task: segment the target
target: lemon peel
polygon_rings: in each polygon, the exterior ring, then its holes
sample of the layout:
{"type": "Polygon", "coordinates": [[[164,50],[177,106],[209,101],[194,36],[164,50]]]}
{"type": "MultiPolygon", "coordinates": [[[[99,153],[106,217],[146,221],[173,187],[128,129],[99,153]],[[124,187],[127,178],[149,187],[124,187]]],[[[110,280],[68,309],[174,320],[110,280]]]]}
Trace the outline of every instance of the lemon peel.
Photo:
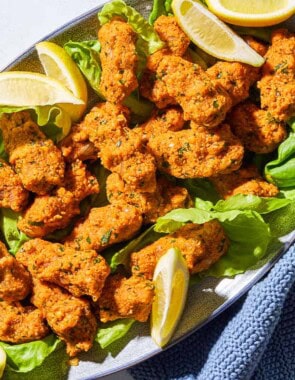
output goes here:
{"type": "Polygon", "coordinates": [[[222,20],[235,25],[244,26],[258,27],[271,26],[284,21],[295,14],[295,7],[294,0],[249,0],[245,1],[227,0],[206,0],[208,8],[222,20]]]}
{"type": "Polygon", "coordinates": [[[70,115],[73,121],[79,120],[83,114],[86,108],[88,97],[87,90],[87,86],[83,76],[73,60],[72,59],[61,46],[49,41],[43,41],[35,45],[41,63],[46,74],[46,75],[59,81],[72,92],[74,96],[82,100],[83,104],[79,105],[65,104],[61,105],[70,115]]]}
{"type": "Polygon", "coordinates": [[[197,46],[209,54],[217,58],[228,61],[239,61],[259,68],[264,62],[264,58],[257,53],[244,41],[225,24],[212,13],[200,2],[196,0],[173,0],[172,7],[174,14],[183,30],[197,46]]]}
{"type": "Polygon", "coordinates": [[[7,106],[17,106],[21,107],[26,106],[40,106],[51,105],[59,103],[68,103],[80,105],[84,104],[84,102],[76,97],[58,81],[52,78],[47,77],[46,75],[33,72],[17,71],[12,71],[8,72],[4,72],[0,73],[0,104],[7,106]]]}
{"type": "Polygon", "coordinates": [[[152,306],[151,321],[151,334],[152,338],[156,344],[162,347],[168,343],[176,328],[182,314],[185,304],[189,281],[189,272],[185,261],[179,250],[175,248],[171,248],[160,258],[156,266],[153,279],[155,290],[155,298],[152,306]]]}

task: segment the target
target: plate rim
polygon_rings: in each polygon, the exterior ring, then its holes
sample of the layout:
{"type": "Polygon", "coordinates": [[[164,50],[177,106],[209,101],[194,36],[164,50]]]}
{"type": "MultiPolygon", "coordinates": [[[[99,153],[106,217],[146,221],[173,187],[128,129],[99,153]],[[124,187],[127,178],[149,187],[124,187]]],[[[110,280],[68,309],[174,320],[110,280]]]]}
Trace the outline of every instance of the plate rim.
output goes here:
{"type": "MultiPolygon", "coordinates": [[[[206,319],[196,326],[163,348],[156,348],[142,357],[129,362],[120,366],[115,369],[106,370],[102,373],[84,377],[83,377],[78,380],[95,380],[105,376],[108,376],[121,371],[129,369],[161,353],[170,349],[187,338],[195,333],[209,323],[228,309],[245,295],[255,285],[264,277],[295,242],[295,233],[290,242],[284,244],[270,261],[266,263],[261,267],[259,271],[235,296],[231,298],[226,301],[211,313],[206,319]]],[[[222,278],[228,278],[227,276],[222,278]]],[[[295,231],[293,229],[293,234],[295,231]]]]}

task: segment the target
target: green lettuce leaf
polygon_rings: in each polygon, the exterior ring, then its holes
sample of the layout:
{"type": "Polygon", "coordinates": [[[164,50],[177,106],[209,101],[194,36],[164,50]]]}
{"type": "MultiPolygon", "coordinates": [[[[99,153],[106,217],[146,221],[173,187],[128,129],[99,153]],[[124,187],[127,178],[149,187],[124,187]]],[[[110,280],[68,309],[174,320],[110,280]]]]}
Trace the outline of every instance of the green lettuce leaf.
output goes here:
{"type": "Polygon", "coordinates": [[[74,219],[68,226],[63,229],[57,230],[45,236],[44,239],[53,242],[62,242],[71,232],[74,227],[74,221],[77,219],[74,219]]]}
{"type": "Polygon", "coordinates": [[[71,41],[67,42],[64,46],[64,49],[77,65],[88,81],[90,85],[97,94],[101,100],[105,100],[99,89],[100,82],[102,73],[100,61],[100,55],[99,57],[101,47],[98,40],[90,40],[81,42],[71,41]]]}
{"type": "Polygon", "coordinates": [[[264,172],[266,179],[270,182],[274,183],[280,188],[295,188],[295,123],[294,119],[290,119],[288,123],[291,129],[288,138],[279,145],[277,158],[266,164],[264,172]]]}
{"type": "MultiPolygon", "coordinates": [[[[175,231],[187,222],[191,222],[201,224],[214,219],[219,220],[225,230],[226,234],[230,240],[230,247],[227,253],[215,264],[207,271],[203,272],[201,276],[212,276],[216,277],[231,276],[244,272],[249,268],[257,263],[266,254],[268,245],[275,234],[272,234],[271,228],[276,226],[272,224],[269,226],[260,214],[271,215],[281,209],[289,207],[293,202],[291,200],[282,198],[262,198],[252,195],[244,195],[238,194],[226,200],[219,200],[215,205],[211,202],[196,198],[195,203],[195,208],[185,209],[177,209],[170,212],[157,220],[154,230],[163,233],[171,233],[175,231]]],[[[290,231],[294,228],[289,224],[290,231]]]]}
{"type": "Polygon", "coordinates": [[[17,213],[9,209],[2,208],[0,212],[0,228],[3,236],[11,254],[15,255],[19,249],[25,242],[29,240],[29,237],[27,236],[17,228],[17,223],[20,218],[20,214],[17,213]]]}
{"type": "Polygon", "coordinates": [[[98,194],[95,194],[91,195],[90,199],[91,207],[102,207],[108,204],[109,204],[107,197],[106,190],[106,183],[107,179],[111,172],[96,162],[97,163],[90,164],[88,167],[89,169],[96,178],[99,184],[99,186],[100,190],[98,194]]]}
{"type": "Polygon", "coordinates": [[[5,150],[5,148],[2,134],[2,130],[0,128],[0,158],[6,161],[8,160],[8,156],[5,150]]]}
{"type": "Polygon", "coordinates": [[[293,188],[289,188],[281,189],[280,193],[284,198],[292,200],[295,200],[295,187],[293,188]]]}
{"type": "MultiPolygon", "coordinates": [[[[69,132],[71,128],[71,119],[67,112],[61,108],[57,106],[47,106],[25,107],[0,106],[0,118],[2,113],[10,113],[19,112],[25,110],[29,110],[31,113],[33,119],[39,126],[46,136],[52,139],[56,143],[63,139],[69,132]]],[[[1,143],[0,146],[0,155],[3,148],[1,143]]]]}
{"type": "MultiPolygon", "coordinates": [[[[256,166],[259,172],[262,173],[264,172],[264,167],[265,169],[266,164],[275,159],[276,157],[277,152],[276,151],[272,151],[274,152],[263,154],[254,154],[249,162],[250,165],[250,163],[256,166]]],[[[253,99],[250,100],[254,103],[255,103],[253,99]]],[[[259,98],[260,100],[260,96],[259,94],[259,98]]]]}
{"type": "Polygon", "coordinates": [[[178,179],[177,184],[186,188],[192,198],[196,198],[196,197],[216,203],[220,198],[219,194],[216,191],[214,187],[210,181],[206,179],[185,179],[183,180],[179,180],[178,179]]]}
{"type": "Polygon", "coordinates": [[[141,51],[147,56],[152,54],[158,50],[164,47],[164,43],[159,37],[150,24],[146,21],[142,15],[133,8],[125,4],[125,2],[121,0],[116,0],[106,4],[98,14],[98,18],[101,25],[103,25],[111,20],[115,16],[119,16],[125,19],[131,26],[138,35],[137,48],[141,51]]]}
{"type": "Polygon", "coordinates": [[[92,207],[101,207],[105,206],[109,203],[107,198],[106,189],[106,185],[107,177],[109,176],[110,172],[101,165],[96,162],[88,166],[88,167],[92,174],[97,178],[99,185],[100,190],[98,194],[94,194],[90,196],[83,200],[80,204],[80,211],[83,216],[87,215],[92,207]]]}
{"type": "Polygon", "coordinates": [[[255,28],[256,27],[246,27],[233,25],[229,25],[234,31],[240,35],[249,35],[269,43],[271,38],[272,31],[276,28],[272,27],[262,27],[264,28],[259,27],[255,28]]]}
{"type": "Polygon", "coordinates": [[[294,216],[295,212],[295,197],[291,203],[284,208],[276,210],[270,213],[263,216],[264,220],[269,224],[271,231],[272,236],[278,238],[286,235],[295,230],[295,220],[294,216]]]}
{"type": "Polygon", "coordinates": [[[7,362],[5,370],[15,372],[24,373],[32,371],[36,367],[40,366],[49,355],[63,345],[61,342],[55,335],[51,335],[43,339],[27,343],[22,344],[12,345],[6,343],[0,342],[0,346],[3,348],[6,353],[7,357],[7,362]]]}
{"type": "Polygon", "coordinates": [[[158,219],[154,227],[154,230],[159,233],[170,233],[174,232],[187,222],[194,222],[192,223],[202,224],[211,220],[214,219],[212,211],[203,210],[199,208],[190,208],[188,209],[176,209],[159,218],[158,219]]]}
{"type": "Polygon", "coordinates": [[[135,321],[136,320],[130,319],[121,319],[114,321],[103,324],[99,327],[96,337],[95,336],[95,341],[100,344],[101,348],[104,349],[119,339],[126,335],[129,330],[135,321]]]}
{"type": "Polygon", "coordinates": [[[265,198],[253,195],[237,194],[225,200],[218,201],[214,207],[214,210],[220,212],[235,210],[250,210],[258,212],[260,214],[266,214],[281,208],[287,207],[286,206],[291,203],[291,200],[282,198],[271,198],[273,197],[265,198]]]}
{"type": "Polygon", "coordinates": [[[152,10],[149,16],[149,22],[152,26],[153,25],[157,18],[163,15],[167,16],[168,15],[173,14],[171,6],[172,0],[154,0],[152,10]]]}
{"type": "Polygon", "coordinates": [[[278,149],[278,158],[268,163],[265,167],[265,171],[264,173],[267,180],[275,184],[280,188],[284,188],[295,187],[295,132],[290,132],[289,137],[282,143],[280,145],[278,149]]]}
{"type": "Polygon", "coordinates": [[[226,254],[211,267],[206,271],[202,273],[202,276],[211,276],[216,277],[233,276],[240,273],[244,273],[249,268],[257,263],[266,253],[268,245],[271,240],[271,235],[269,226],[264,221],[260,215],[255,212],[249,211],[245,211],[232,220],[226,220],[221,222],[226,234],[230,240],[230,245],[226,254]]]}
{"type": "Polygon", "coordinates": [[[207,276],[221,277],[226,276],[232,276],[245,271],[251,266],[255,264],[265,255],[267,247],[271,239],[271,235],[269,226],[257,212],[248,210],[241,211],[236,210],[221,212],[207,211],[200,209],[178,209],[170,213],[168,221],[165,223],[165,217],[163,217],[156,223],[155,230],[157,231],[173,232],[179,228],[179,221],[184,222],[203,223],[215,219],[219,220],[224,228],[226,233],[230,240],[230,249],[218,262],[202,275],[207,276]]]}
{"type": "Polygon", "coordinates": [[[147,120],[151,115],[152,112],[154,108],[154,104],[148,100],[143,98],[139,95],[138,91],[134,91],[131,95],[124,100],[123,104],[129,108],[132,112],[133,114],[131,118],[131,122],[133,125],[138,124],[140,124],[147,120]]]}
{"type": "Polygon", "coordinates": [[[202,58],[200,54],[197,53],[194,49],[190,48],[188,48],[188,52],[190,57],[191,57],[193,63],[195,63],[199,65],[203,70],[207,70],[208,66],[204,59],[202,58]]]}
{"type": "Polygon", "coordinates": [[[210,67],[214,65],[217,61],[217,59],[195,45],[192,45],[192,50],[194,51],[200,56],[207,66],[208,67],[210,67]]]}
{"type": "Polygon", "coordinates": [[[165,233],[170,233],[175,231],[188,221],[199,224],[207,222],[213,219],[217,219],[222,222],[227,221],[232,221],[238,216],[246,211],[252,211],[261,214],[266,214],[287,206],[291,203],[291,199],[277,198],[264,198],[253,195],[248,195],[238,194],[226,200],[219,200],[214,206],[212,202],[197,198],[195,200],[195,208],[183,209],[176,209],[159,218],[154,228],[155,231],[165,233]]]}
{"type": "Polygon", "coordinates": [[[238,195],[229,200],[220,201],[214,206],[212,202],[197,198],[195,202],[195,208],[185,209],[177,209],[158,219],[156,225],[151,227],[137,238],[133,240],[125,247],[113,255],[109,261],[113,271],[117,269],[118,265],[123,265],[128,268],[130,254],[157,240],[166,233],[172,233],[188,222],[201,224],[214,219],[218,219],[223,226],[231,242],[230,248],[226,255],[220,259],[216,265],[212,266],[204,275],[219,277],[226,276],[231,276],[243,272],[255,264],[265,255],[268,245],[271,240],[271,232],[269,226],[260,215],[259,212],[265,214],[271,214],[274,210],[279,210],[291,204],[290,200],[271,198],[266,199],[254,196],[238,195]]]}
{"type": "Polygon", "coordinates": [[[153,225],[136,238],[132,240],[124,247],[113,255],[113,252],[110,256],[106,258],[111,267],[112,271],[115,271],[119,265],[124,265],[128,270],[129,266],[129,258],[131,253],[138,251],[146,246],[159,239],[163,234],[158,233],[154,231],[153,225]]]}

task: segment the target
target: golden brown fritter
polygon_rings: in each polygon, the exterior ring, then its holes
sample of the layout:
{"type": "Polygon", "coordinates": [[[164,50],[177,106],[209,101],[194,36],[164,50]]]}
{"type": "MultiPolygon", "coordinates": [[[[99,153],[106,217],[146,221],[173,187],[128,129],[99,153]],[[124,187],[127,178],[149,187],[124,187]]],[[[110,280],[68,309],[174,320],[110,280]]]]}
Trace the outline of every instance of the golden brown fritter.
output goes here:
{"type": "Polygon", "coordinates": [[[20,219],[17,225],[19,230],[23,232],[28,236],[32,238],[45,236],[58,229],[65,228],[71,222],[72,218],[80,213],[79,204],[75,202],[74,195],[63,187],[61,187],[55,191],[55,195],[49,195],[37,196],[32,203],[26,210],[23,215],[22,219],[20,219]]]}
{"type": "Polygon", "coordinates": [[[66,342],[66,349],[69,356],[73,357],[82,351],[87,351],[92,347],[97,328],[97,323],[95,317],[92,312],[89,302],[85,299],[75,297],[64,290],[55,285],[35,280],[34,281],[33,295],[31,301],[42,313],[51,328],[62,341],[66,342]]]}
{"type": "Polygon", "coordinates": [[[13,170],[5,161],[0,159],[0,207],[6,208],[10,208],[14,211],[18,212],[22,210],[26,206],[28,199],[28,193],[23,187],[21,181],[19,177],[13,170]]]}
{"type": "Polygon", "coordinates": [[[27,267],[32,276],[38,280],[50,282],[60,286],[64,288],[74,296],[79,297],[86,295],[90,296],[95,302],[99,298],[106,279],[110,272],[110,268],[103,257],[97,254],[94,250],[84,251],[77,251],[70,247],[66,247],[61,244],[53,243],[39,239],[34,239],[25,243],[17,253],[17,258],[23,265],[27,267]]]}
{"type": "Polygon", "coordinates": [[[79,204],[85,197],[99,192],[99,186],[96,179],[90,172],[86,170],[86,166],[80,161],[74,161],[66,170],[63,186],[58,188],[50,195],[36,196],[33,202],[25,212],[22,219],[18,223],[18,228],[30,237],[42,237],[56,230],[67,227],[70,223],[73,217],[80,214],[79,204]]]}
{"type": "Polygon", "coordinates": [[[108,176],[106,184],[106,190],[108,199],[111,204],[128,204],[133,206],[137,208],[143,217],[143,222],[148,223],[146,219],[149,211],[157,208],[158,202],[155,196],[155,193],[145,193],[130,189],[130,188],[117,173],[113,173],[108,176]]]}
{"type": "Polygon", "coordinates": [[[256,195],[262,197],[275,197],[279,192],[278,188],[274,185],[269,183],[263,179],[259,173],[257,168],[253,165],[249,165],[248,167],[243,167],[236,171],[226,175],[222,175],[210,178],[210,180],[213,184],[216,190],[222,198],[226,199],[233,195],[240,194],[249,194],[256,195]]]}
{"type": "Polygon", "coordinates": [[[99,151],[99,156],[104,167],[111,171],[120,174],[129,185],[134,188],[139,188],[143,191],[154,191],[155,187],[155,172],[156,170],[153,157],[144,153],[141,139],[139,135],[128,128],[128,112],[125,107],[113,105],[106,103],[95,108],[92,115],[85,118],[84,123],[89,131],[89,137],[99,151]]]}
{"type": "Polygon", "coordinates": [[[209,77],[198,65],[187,61],[180,57],[167,55],[163,55],[156,68],[152,89],[149,94],[143,84],[143,95],[147,97],[156,104],[158,108],[162,108],[170,104],[168,99],[171,99],[181,106],[184,112],[184,120],[192,120],[198,125],[210,128],[214,128],[224,120],[226,113],[231,108],[231,100],[229,96],[223,88],[209,77]]]}
{"type": "Polygon", "coordinates": [[[160,177],[157,182],[158,186],[158,190],[160,201],[159,205],[158,210],[153,210],[148,214],[150,222],[156,222],[157,218],[164,215],[170,211],[174,209],[181,208],[187,208],[192,205],[192,202],[189,193],[186,188],[179,186],[174,185],[174,184],[167,180],[163,177],[160,177]]]}
{"type": "Polygon", "coordinates": [[[18,262],[13,256],[10,255],[0,258],[0,299],[10,302],[18,301],[24,299],[29,293],[31,289],[31,279],[30,275],[26,270],[23,265],[18,262]]]}
{"type": "Polygon", "coordinates": [[[28,295],[31,290],[32,285],[31,281],[31,277],[29,273],[21,263],[16,260],[13,256],[9,254],[4,244],[0,241],[0,299],[10,302],[18,301],[24,299],[28,295]]]}
{"type": "Polygon", "coordinates": [[[190,43],[190,39],[188,37],[179,26],[175,17],[162,15],[162,16],[158,17],[154,24],[154,28],[157,33],[162,41],[166,42],[166,47],[163,49],[168,49],[171,54],[178,56],[183,56],[185,53],[190,43]]]}
{"type": "Polygon", "coordinates": [[[216,219],[203,224],[186,224],[175,232],[161,238],[150,245],[137,252],[131,254],[130,264],[133,275],[143,277],[147,279],[152,279],[155,267],[161,256],[166,253],[169,248],[178,248],[185,259],[189,270],[191,274],[200,272],[205,270],[219,260],[221,256],[227,252],[229,242],[220,223],[216,219]]]}
{"type": "Polygon", "coordinates": [[[173,97],[169,95],[165,85],[161,82],[157,80],[161,77],[157,75],[157,70],[159,65],[163,58],[168,55],[170,57],[171,55],[167,49],[162,49],[147,57],[146,69],[144,72],[140,81],[140,92],[143,97],[147,98],[156,103],[156,106],[160,109],[165,108],[170,105],[177,105],[177,101],[173,97]]]}
{"type": "Polygon", "coordinates": [[[232,102],[233,106],[246,99],[249,97],[249,90],[252,85],[259,79],[259,68],[254,67],[243,63],[235,62],[224,62],[220,61],[215,64],[206,71],[207,75],[217,84],[218,84],[224,88],[230,97],[232,102]]]}
{"type": "Polygon", "coordinates": [[[86,218],[79,221],[74,228],[71,234],[65,239],[65,245],[73,247],[77,250],[86,250],[93,249],[99,252],[111,245],[131,239],[138,231],[142,224],[142,217],[140,212],[136,207],[125,204],[118,204],[97,208],[92,208],[86,218]]]}
{"type": "Polygon", "coordinates": [[[158,169],[179,178],[188,178],[209,177],[221,173],[228,173],[238,169],[242,161],[244,150],[242,145],[239,139],[231,133],[230,128],[227,124],[223,124],[213,131],[203,127],[198,127],[192,124],[193,129],[183,130],[175,132],[166,132],[161,135],[150,138],[148,145],[148,149],[155,158],[158,169]]]}
{"type": "Polygon", "coordinates": [[[248,45],[260,55],[264,57],[267,52],[268,48],[268,46],[261,41],[258,40],[249,35],[244,35],[246,36],[243,36],[244,41],[247,42],[248,45]]]}
{"type": "Polygon", "coordinates": [[[268,50],[265,57],[266,61],[262,68],[263,72],[263,75],[268,75],[281,74],[288,75],[294,73],[295,69],[295,58],[294,54],[295,48],[295,34],[290,32],[286,29],[278,29],[273,32],[271,38],[271,45],[268,50]]]}
{"type": "Polygon", "coordinates": [[[80,123],[73,126],[70,133],[61,143],[61,149],[64,156],[67,161],[71,162],[79,159],[83,161],[89,159],[93,160],[97,159],[102,145],[105,144],[106,140],[111,140],[116,143],[123,133],[126,128],[128,129],[129,115],[129,110],[128,108],[118,104],[115,105],[109,102],[96,104],[80,123]]]}
{"type": "Polygon", "coordinates": [[[93,143],[104,167],[111,171],[119,174],[130,187],[140,189],[144,192],[154,192],[156,185],[156,179],[155,175],[156,169],[153,157],[145,152],[140,135],[136,132],[128,128],[129,112],[127,108],[120,105],[115,105],[108,102],[96,105],[80,124],[81,130],[89,136],[89,140],[93,143]]]}
{"type": "Polygon", "coordinates": [[[231,127],[232,132],[240,139],[247,150],[257,153],[269,153],[276,149],[279,144],[287,137],[287,132],[283,123],[276,120],[266,111],[262,110],[252,103],[249,101],[242,103],[233,108],[227,119],[227,120],[231,127]]]}
{"type": "Polygon", "coordinates": [[[101,297],[98,302],[98,309],[99,317],[102,322],[106,322],[122,318],[132,318],[141,322],[147,322],[151,310],[154,294],[153,282],[137,276],[131,276],[130,278],[126,278],[119,274],[117,274],[112,276],[108,277],[101,297]]]}
{"type": "Polygon", "coordinates": [[[262,69],[263,76],[258,84],[261,94],[261,107],[269,112],[273,118],[279,121],[286,121],[291,117],[295,115],[295,35],[283,29],[278,30],[273,32],[271,40],[272,44],[269,49],[266,55],[266,61],[262,69]]]}
{"type": "Polygon", "coordinates": [[[4,114],[0,120],[0,128],[2,132],[5,149],[9,155],[9,161],[19,176],[24,188],[40,195],[48,193],[55,186],[61,185],[64,175],[64,163],[61,152],[54,144],[52,140],[47,139],[36,123],[34,123],[27,111],[8,114],[4,114]]]}
{"type": "Polygon", "coordinates": [[[187,59],[187,49],[190,43],[189,39],[179,26],[175,17],[162,15],[155,21],[154,28],[160,37],[166,44],[166,46],[147,57],[146,68],[141,79],[140,90],[143,96],[151,99],[151,98],[156,100],[158,108],[164,108],[168,105],[177,104],[177,101],[166,92],[164,95],[162,86],[158,84],[154,85],[157,78],[157,69],[164,56],[178,56],[187,59]]]}
{"type": "Polygon", "coordinates": [[[175,56],[182,57],[190,61],[192,59],[187,59],[187,49],[190,43],[189,39],[178,25],[175,17],[169,16],[168,17],[163,15],[157,19],[154,25],[155,30],[159,35],[162,41],[166,43],[165,47],[157,51],[153,54],[147,57],[147,61],[146,68],[143,74],[140,86],[140,90],[142,95],[150,99],[155,99],[158,107],[160,108],[164,108],[168,105],[177,104],[176,100],[167,93],[169,92],[164,93],[161,84],[154,85],[157,78],[157,68],[164,56],[175,56]]]}
{"type": "Polygon", "coordinates": [[[87,130],[84,126],[83,122],[79,123],[81,124],[76,124],[71,127],[71,132],[61,141],[59,145],[64,159],[68,162],[73,162],[77,160],[85,161],[86,160],[94,160],[94,161],[98,159],[98,152],[93,143],[89,139],[89,134],[87,130]]]}
{"type": "Polygon", "coordinates": [[[64,187],[74,195],[76,202],[81,202],[85,198],[90,195],[99,193],[99,184],[96,178],[92,175],[90,171],[88,171],[86,165],[81,162],[82,161],[77,160],[70,165],[67,169],[65,176],[64,183],[64,187]]]}
{"type": "Polygon", "coordinates": [[[156,109],[148,121],[132,130],[140,134],[142,142],[147,142],[151,136],[159,135],[164,132],[171,131],[176,131],[180,130],[184,127],[185,121],[183,118],[183,113],[181,109],[177,107],[172,107],[162,110],[156,109]]]}
{"type": "Polygon", "coordinates": [[[1,300],[0,303],[0,341],[19,344],[41,339],[50,333],[41,311],[30,306],[23,307],[19,302],[11,303],[1,300]]]}
{"type": "Polygon", "coordinates": [[[114,103],[122,103],[125,98],[129,96],[131,92],[137,88],[138,84],[136,74],[138,59],[136,52],[136,45],[137,36],[132,27],[119,17],[116,17],[101,27],[98,33],[98,38],[101,45],[100,57],[102,69],[102,73],[100,85],[100,89],[107,100],[114,103]]]}
{"type": "Polygon", "coordinates": [[[139,152],[141,148],[141,141],[139,136],[131,130],[126,128],[121,134],[115,142],[112,138],[106,139],[102,145],[101,143],[101,149],[100,156],[103,166],[111,170],[129,158],[135,153],[139,152]]]}
{"type": "Polygon", "coordinates": [[[126,203],[137,207],[143,215],[143,220],[144,224],[148,224],[156,222],[157,218],[164,215],[168,212],[174,209],[187,207],[190,203],[190,198],[188,192],[185,188],[174,185],[163,177],[158,178],[157,183],[157,187],[155,193],[144,193],[132,190],[123,181],[118,174],[114,173],[108,176],[106,189],[109,202],[113,204],[122,204],[126,203]]]}
{"type": "Polygon", "coordinates": [[[258,85],[260,89],[261,93],[261,107],[269,113],[272,118],[278,122],[286,121],[290,118],[295,115],[295,82],[294,78],[283,74],[272,75],[268,75],[262,78],[258,85]]]}
{"type": "Polygon", "coordinates": [[[152,156],[145,157],[141,151],[140,152],[142,146],[140,136],[129,129],[125,129],[115,142],[113,139],[107,139],[101,146],[100,156],[102,165],[110,171],[117,172],[124,177],[125,181],[136,187],[139,187],[139,182],[144,181],[142,187],[149,186],[149,183],[155,175],[155,167],[152,156]]]}
{"type": "Polygon", "coordinates": [[[4,243],[1,240],[0,243],[0,259],[4,257],[10,256],[9,252],[8,252],[6,247],[4,243]]]}
{"type": "Polygon", "coordinates": [[[134,151],[128,158],[128,150],[127,152],[127,156],[124,160],[124,145],[128,147],[129,144],[125,141],[123,141],[119,148],[110,146],[103,150],[101,159],[104,166],[111,171],[120,175],[128,185],[130,188],[139,192],[154,192],[156,188],[156,170],[155,159],[151,154],[138,151],[134,151]],[[123,160],[119,160],[121,156],[123,160]]]}
{"type": "Polygon", "coordinates": [[[91,109],[79,125],[79,133],[82,133],[79,137],[83,142],[88,138],[94,145],[99,152],[106,140],[110,140],[117,142],[121,136],[123,131],[128,127],[130,112],[127,107],[117,104],[116,105],[109,102],[99,103],[91,109]]]}

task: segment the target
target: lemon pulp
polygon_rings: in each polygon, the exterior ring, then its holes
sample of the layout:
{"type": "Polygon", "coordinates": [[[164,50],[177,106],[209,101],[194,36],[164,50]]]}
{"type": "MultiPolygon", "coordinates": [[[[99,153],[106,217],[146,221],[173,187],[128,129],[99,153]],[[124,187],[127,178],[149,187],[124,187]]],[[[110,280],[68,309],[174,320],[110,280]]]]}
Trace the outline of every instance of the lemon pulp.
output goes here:
{"type": "Polygon", "coordinates": [[[4,72],[0,73],[0,104],[10,106],[40,106],[51,105],[59,103],[68,103],[82,105],[83,101],[77,98],[65,87],[58,81],[45,75],[31,72],[15,71],[11,71],[9,72],[4,72]]]}
{"type": "Polygon", "coordinates": [[[154,275],[155,297],[152,307],[151,324],[151,335],[156,344],[157,344],[161,347],[168,343],[176,328],[184,308],[188,287],[189,279],[189,275],[186,263],[179,250],[174,248],[171,248],[161,257],[156,266],[154,275]]]}
{"type": "Polygon", "coordinates": [[[221,29],[215,24],[210,22],[205,14],[200,13],[195,9],[189,1],[184,0],[180,7],[180,10],[183,17],[186,17],[187,26],[189,27],[193,34],[198,35],[202,39],[204,44],[209,45],[219,45],[220,52],[227,53],[234,52],[235,48],[235,45],[232,38],[228,34],[226,31],[221,29]],[[210,30],[210,33],[207,31],[210,30]]]}
{"type": "Polygon", "coordinates": [[[226,8],[231,10],[235,12],[243,13],[256,14],[262,14],[269,13],[280,10],[288,5],[288,1],[282,0],[284,1],[272,0],[249,0],[245,1],[227,0],[220,0],[221,5],[222,5],[226,8]]]}
{"type": "Polygon", "coordinates": [[[183,30],[198,47],[212,56],[227,61],[237,61],[246,63],[258,67],[264,63],[264,59],[226,25],[204,6],[200,1],[195,0],[172,0],[172,8],[180,26],[183,30]]]}
{"type": "Polygon", "coordinates": [[[243,26],[261,27],[274,25],[286,20],[295,13],[295,5],[294,0],[249,0],[245,1],[227,0],[206,0],[209,9],[218,16],[222,20],[232,24],[243,26]]]}
{"type": "Polygon", "coordinates": [[[74,94],[73,95],[82,100],[83,104],[79,105],[67,104],[62,104],[61,107],[65,109],[70,115],[73,121],[79,120],[84,113],[87,103],[88,96],[86,83],[80,71],[75,63],[62,47],[52,42],[46,41],[36,44],[36,48],[40,60],[46,74],[46,75],[59,81],[74,94]]]}

